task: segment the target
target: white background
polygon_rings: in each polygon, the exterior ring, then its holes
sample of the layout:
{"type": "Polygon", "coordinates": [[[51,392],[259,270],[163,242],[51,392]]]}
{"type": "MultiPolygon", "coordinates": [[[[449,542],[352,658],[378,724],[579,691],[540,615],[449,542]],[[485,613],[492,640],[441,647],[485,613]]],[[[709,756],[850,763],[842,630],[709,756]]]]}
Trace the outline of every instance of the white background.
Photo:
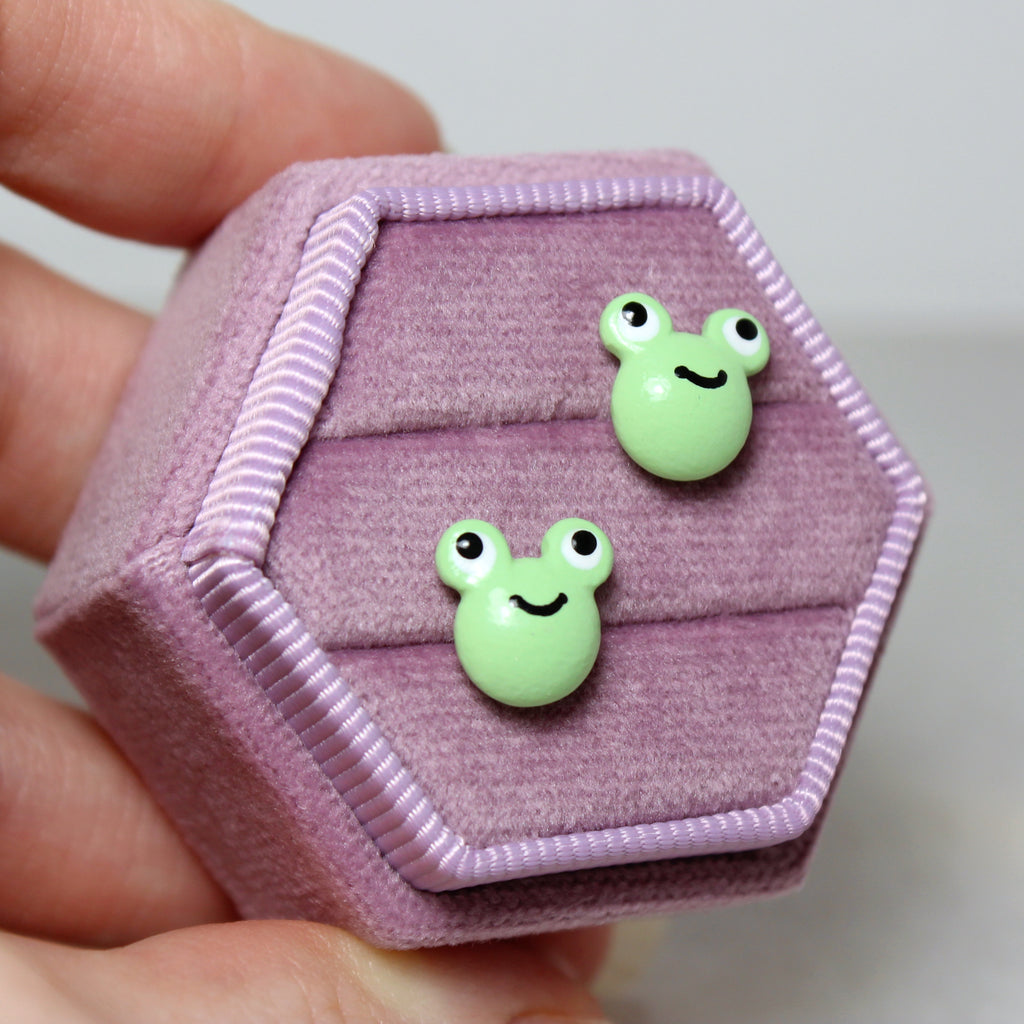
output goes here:
{"type": "MultiPolygon", "coordinates": [[[[1021,466],[1024,296],[1019,249],[1023,225],[1024,5],[1013,3],[627,3],[520,0],[516,4],[248,0],[242,6],[266,20],[337,47],[390,72],[416,89],[439,116],[448,148],[461,154],[679,146],[699,152],[737,192],[775,253],[923,470],[937,499],[931,528],[867,706],[806,889],[784,900],[675,918],[644,955],[641,974],[619,982],[607,999],[608,1012],[625,1024],[759,1022],[1018,1022],[1024,1002],[1024,785],[1021,623],[1024,612],[1021,466]]],[[[2,237],[93,286],[147,308],[158,308],[178,257],[73,229],[10,195],[0,194],[2,237]]],[[[26,638],[38,568],[5,556],[0,563],[0,665],[46,688],[60,689],[58,674],[26,638]]]]}

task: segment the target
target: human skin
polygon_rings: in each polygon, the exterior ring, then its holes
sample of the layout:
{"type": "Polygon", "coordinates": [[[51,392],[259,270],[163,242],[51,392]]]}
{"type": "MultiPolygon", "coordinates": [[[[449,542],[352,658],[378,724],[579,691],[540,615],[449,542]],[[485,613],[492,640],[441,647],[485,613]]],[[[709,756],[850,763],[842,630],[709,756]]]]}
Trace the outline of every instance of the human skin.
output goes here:
{"type": "MultiPolygon", "coordinates": [[[[316,1021],[433,1022],[600,1019],[600,1010],[585,988],[600,964],[608,935],[600,928],[483,945],[401,953],[377,951],[338,929],[301,922],[238,922],[228,901],[178,837],[131,768],[89,715],[45,698],[0,673],[0,926],[0,988],[5,1022],[267,1022],[316,1021]]],[[[197,0],[0,0],[0,180],[7,187],[93,229],[154,243],[190,247],[202,240],[223,216],[274,173],[297,160],[435,149],[439,142],[432,118],[403,88],[357,63],[260,25],[228,6],[197,0]]],[[[37,559],[49,558],[150,324],[147,316],[81,288],[10,248],[0,246],[0,543],[37,559]]]]}

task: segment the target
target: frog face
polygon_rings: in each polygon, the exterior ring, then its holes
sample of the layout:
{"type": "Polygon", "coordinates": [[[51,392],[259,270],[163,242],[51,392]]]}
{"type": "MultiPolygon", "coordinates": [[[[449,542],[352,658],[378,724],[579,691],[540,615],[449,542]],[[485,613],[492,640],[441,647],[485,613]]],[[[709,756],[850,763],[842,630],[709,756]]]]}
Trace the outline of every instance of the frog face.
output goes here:
{"type": "Polygon", "coordinates": [[[617,297],[605,308],[600,321],[600,333],[605,346],[621,361],[612,391],[611,417],[618,440],[631,458],[654,475],[676,481],[700,480],[720,471],[732,462],[746,441],[752,421],[752,403],[747,378],[763,369],[769,357],[769,341],[763,326],[751,315],[739,309],[723,309],[712,313],[704,323],[700,336],[674,331],[667,310],[653,298],[638,292],[617,297]]]}
{"type": "Polygon", "coordinates": [[[455,648],[461,664],[474,684],[494,699],[519,708],[549,704],[573,692],[591,671],[599,649],[601,625],[593,591],[608,578],[614,556],[606,534],[587,520],[571,518],[553,524],[542,540],[540,558],[513,558],[501,531],[487,522],[471,519],[459,521],[446,530],[436,547],[435,560],[441,580],[461,593],[454,624],[455,648]]]}

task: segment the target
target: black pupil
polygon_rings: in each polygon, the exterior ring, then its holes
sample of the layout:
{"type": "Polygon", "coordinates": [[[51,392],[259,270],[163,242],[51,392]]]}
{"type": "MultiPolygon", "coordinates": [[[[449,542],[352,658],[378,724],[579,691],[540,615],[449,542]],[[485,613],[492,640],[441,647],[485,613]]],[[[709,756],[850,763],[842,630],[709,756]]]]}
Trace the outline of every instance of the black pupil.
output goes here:
{"type": "Polygon", "coordinates": [[[579,530],[574,533],[571,539],[571,544],[575,552],[582,556],[590,556],[597,548],[598,543],[596,537],[592,532],[585,530],[579,530]]]}
{"type": "Polygon", "coordinates": [[[471,532],[460,534],[456,541],[456,549],[459,555],[464,558],[470,560],[478,558],[483,552],[483,544],[482,540],[478,534],[471,532]]]}
{"type": "Polygon", "coordinates": [[[644,325],[648,318],[648,311],[644,305],[636,301],[630,301],[623,306],[622,311],[622,316],[625,321],[633,327],[640,327],[644,325]]]}
{"type": "Polygon", "coordinates": [[[752,341],[757,337],[758,331],[757,325],[753,320],[746,318],[741,318],[736,322],[735,329],[740,338],[747,341],[752,341]]]}

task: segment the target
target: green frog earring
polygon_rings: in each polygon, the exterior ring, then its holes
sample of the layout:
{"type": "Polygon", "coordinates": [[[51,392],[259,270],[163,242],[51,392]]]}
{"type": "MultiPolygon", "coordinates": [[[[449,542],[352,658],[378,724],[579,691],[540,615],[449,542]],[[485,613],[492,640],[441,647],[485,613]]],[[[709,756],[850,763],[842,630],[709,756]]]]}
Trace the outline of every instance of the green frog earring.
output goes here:
{"type": "Polygon", "coordinates": [[[751,315],[739,309],[721,309],[709,315],[699,335],[674,331],[667,310],[653,298],[636,292],[617,297],[605,309],[599,322],[602,341],[621,363],[612,390],[610,415],[621,446],[636,463],[657,476],[674,481],[697,481],[720,471],[731,463],[745,443],[752,423],[752,403],[747,378],[765,368],[769,355],[769,339],[763,326],[751,315]]]}

